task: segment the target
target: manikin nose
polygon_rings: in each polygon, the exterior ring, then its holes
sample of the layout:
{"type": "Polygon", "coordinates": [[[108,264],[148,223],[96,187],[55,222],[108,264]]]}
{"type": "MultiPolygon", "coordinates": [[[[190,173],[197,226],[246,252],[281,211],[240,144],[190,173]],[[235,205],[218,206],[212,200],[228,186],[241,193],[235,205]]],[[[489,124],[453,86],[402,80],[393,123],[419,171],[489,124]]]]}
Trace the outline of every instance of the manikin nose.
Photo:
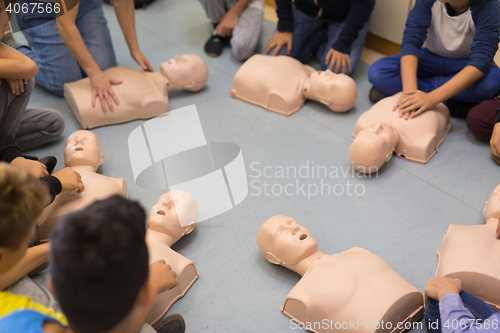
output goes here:
{"type": "Polygon", "coordinates": [[[384,124],[380,123],[376,125],[374,129],[374,132],[378,134],[379,133],[383,131],[384,124]]]}
{"type": "Polygon", "coordinates": [[[177,54],[174,58],[176,62],[177,60],[177,62],[181,60],[181,57],[178,55],[177,54]]]}
{"type": "Polygon", "coordinates": [[[299,225],[293,224],[295,225],[289,225],[287,226],[290,231],[292,235],[296,235],[294,234],[296,233],[300,230],[298,226],[299,225]]]}

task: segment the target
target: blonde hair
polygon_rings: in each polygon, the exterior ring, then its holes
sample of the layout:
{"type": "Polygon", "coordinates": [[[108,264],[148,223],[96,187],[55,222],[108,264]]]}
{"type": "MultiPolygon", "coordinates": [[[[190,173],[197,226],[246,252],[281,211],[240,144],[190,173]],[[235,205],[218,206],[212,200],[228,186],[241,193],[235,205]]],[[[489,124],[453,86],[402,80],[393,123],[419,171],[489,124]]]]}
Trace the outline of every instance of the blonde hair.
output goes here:
{"type": "Polygon", "coordinates": [[[21,241],[28,235],[30,228],[34,227],[34,223],[49,202],[49,193],[47,187],[32,175],[25,171],[12,167],[6,163],[0,163],[0,247],[15,249],[19,248],[21,241]]]}

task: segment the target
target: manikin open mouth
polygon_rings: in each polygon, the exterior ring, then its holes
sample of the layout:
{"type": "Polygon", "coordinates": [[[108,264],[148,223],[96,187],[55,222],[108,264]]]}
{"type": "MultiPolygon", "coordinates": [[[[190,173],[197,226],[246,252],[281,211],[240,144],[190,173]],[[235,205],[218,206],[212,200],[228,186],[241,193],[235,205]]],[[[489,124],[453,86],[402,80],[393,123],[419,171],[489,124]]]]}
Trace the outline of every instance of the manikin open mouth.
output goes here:
{"type": "Polygon", "coordinates": [[[79,147],[78,147],[74,150],[77,151],[83,151],[83,148],[79,147]]]}
{"type": "Polygon", "coordinates": [[[165,211],[161,210],[160,210],[156,212],[158,213],[156,214],[161,215],[166,215],[165,211]]]}
{"type": "Polygon", "coordinates": [[[302,241],[304,240],[309,236],[307,234],[303,234],[300,236],[300,240],[302,241]]]}

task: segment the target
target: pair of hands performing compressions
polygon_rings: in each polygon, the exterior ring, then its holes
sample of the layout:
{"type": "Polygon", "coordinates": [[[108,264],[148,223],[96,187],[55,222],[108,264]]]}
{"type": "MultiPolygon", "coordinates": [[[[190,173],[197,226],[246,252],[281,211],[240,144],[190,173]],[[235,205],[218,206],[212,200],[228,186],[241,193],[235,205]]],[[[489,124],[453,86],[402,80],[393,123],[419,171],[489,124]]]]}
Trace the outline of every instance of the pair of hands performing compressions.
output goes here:
{"type": "MultiPolygon", "coordinates": [[[[96,62],[88,50],[80,33],[75,23],[79,8],[78,0],[65,0],[66,7],[71,9],[66,13],[57,17],[56,20],[59,31],[65,43],[80,65],[89,77],[92,90],[92,106],[95,107],[98,98],[103,112],[114,110],[114,105],[119,105],[119,100],[113,91],[112,86],[123,82],[113,78],[101,70],[96,62]]],[[[113,4],[116,15],[125,38],[132,57],[140,66],[145,71],[154,71],[147,58],[144,56],[139,48],[135,26],[134,4],[132,0],[117,1],[113,4]]]]}

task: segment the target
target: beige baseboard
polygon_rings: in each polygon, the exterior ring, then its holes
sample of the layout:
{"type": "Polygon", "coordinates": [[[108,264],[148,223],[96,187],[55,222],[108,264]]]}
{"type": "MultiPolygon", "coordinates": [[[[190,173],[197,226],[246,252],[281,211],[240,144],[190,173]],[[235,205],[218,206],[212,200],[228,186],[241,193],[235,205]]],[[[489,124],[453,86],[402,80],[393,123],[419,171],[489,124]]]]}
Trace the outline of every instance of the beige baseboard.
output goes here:
{"type": "Polygon", "coordinates": [[[400,53],[401,49],[400,45],[386,39],[378,36],[369,32],[368,31],[365,42],[365,47],[372,49],[376,51],[385,55],[392,55],[400,53]]]}

